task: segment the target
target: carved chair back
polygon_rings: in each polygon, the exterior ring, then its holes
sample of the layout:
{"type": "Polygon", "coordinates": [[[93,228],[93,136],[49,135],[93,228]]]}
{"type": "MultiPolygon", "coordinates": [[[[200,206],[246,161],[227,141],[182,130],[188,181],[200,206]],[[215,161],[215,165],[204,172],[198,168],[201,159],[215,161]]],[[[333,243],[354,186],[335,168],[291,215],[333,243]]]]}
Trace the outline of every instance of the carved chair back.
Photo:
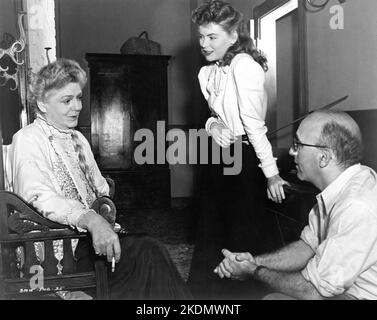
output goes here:
{"type": "MultiPolygon", "coordinates": [[[[60,291],[68,291],[95,288],[97,299],[108,299],[107,268],[104,258],[98,258],[95,263],[94,272],[77,273],[75,269],[76,264],[74,252],[78,239],[89,236],[85,233],[80,233],[64,225],[52,222],[41,215],[30,205],[12,191],[12,182],[9,168],[8,147],[1,147],[0,152],[0,165],[2,164],[5,170],[0,170],[1,182],[4,186],[0,186],[0,299],[10,299],[24,296],[24,294],[38,295],[60,291]]],[[[116,209],[114,203],[108,198],[104,197],[96,200],[91,207],[110,221],[115,221],[116,209]]],[[[110,194],[114,194],[114,181],[107,179],[112,189],[110,194]]]]}

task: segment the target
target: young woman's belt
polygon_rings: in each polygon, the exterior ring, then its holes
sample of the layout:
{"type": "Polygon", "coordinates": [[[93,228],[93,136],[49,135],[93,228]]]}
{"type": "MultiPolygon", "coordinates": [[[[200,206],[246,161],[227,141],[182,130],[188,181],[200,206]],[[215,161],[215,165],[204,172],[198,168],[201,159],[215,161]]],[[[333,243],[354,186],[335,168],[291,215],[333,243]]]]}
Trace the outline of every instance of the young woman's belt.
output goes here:
{"type": "Polygon", "coordinates": [[[242,143],[244,143],[250,145],[250,142],[247,135],[242,135],[242,143]]]}
{"type": "Polygon", "coordinates": [[[242,143],[250,145],[250,143],[247,135],[241,135],[243,136],[238,136],[236,137],[237,139],[238,142],[240,138],[242,142],[242,143]]]}

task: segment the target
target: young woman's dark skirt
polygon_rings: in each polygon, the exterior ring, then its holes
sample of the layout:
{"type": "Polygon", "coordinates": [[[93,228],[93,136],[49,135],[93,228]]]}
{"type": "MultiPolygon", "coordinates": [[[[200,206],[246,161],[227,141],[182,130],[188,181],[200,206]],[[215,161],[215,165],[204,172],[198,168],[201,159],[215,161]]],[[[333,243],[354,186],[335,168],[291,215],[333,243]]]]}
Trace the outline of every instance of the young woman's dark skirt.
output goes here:
{"type": "MultiPolygon", "coordinates": [[[[211,164],[202,166],[200,189],[199,211],[197,221],[196,240],[188,284],[195,298],[202,299],[250,299],[257,298],[265,293],[257,282],[251,281],[242,282],[237,280],[221,279],[212,271],[224,258],[221,251],[224,247],[233,252],[249,252],[254,255],[269,251],[273,246],[273,239],[269,237],[269,229],[272,217],[265,212],[265,206],[267,199],[267,184],[263,172],[258,166],[260,162],[256,155],[253,147],[249,144],[242,143],[242,169],[239,175],[224,175],[223,169],[228,166],[222,162],[218,165],[211,164]]],[[[236,148],[232,144],[231,149],[231,156],[236,148]]]]}

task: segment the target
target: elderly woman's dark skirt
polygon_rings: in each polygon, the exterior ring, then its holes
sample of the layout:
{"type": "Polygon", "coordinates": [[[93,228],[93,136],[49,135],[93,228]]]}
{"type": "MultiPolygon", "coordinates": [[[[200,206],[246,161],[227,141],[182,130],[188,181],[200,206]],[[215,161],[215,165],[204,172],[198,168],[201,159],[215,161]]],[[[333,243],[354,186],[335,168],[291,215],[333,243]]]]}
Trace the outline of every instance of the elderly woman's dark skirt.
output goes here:
{"type": "MultiPolygon", "coordinates": [[[[196,243],[192,261],[188,284],[195,298],[202,299],[248,299],[257,298],[256,294],[258,283],[236,281],[227,279],[221,279],[212,271],[222,261],[223,257],[221,250],[225,248],[233,252],[249,252],[254,255],[262,253],[272,248],[272,239],[269,239],[269,216],[265,213],[266,193],[267,183],[262,171],[258,166],[259,161],[252,146],[242,143],[242,172],[237,175],[224,175],[223,169],[228,166],[224,164],[203,166],[202,174],[199,217],[197,223],[196,243]]],[[[235,148],[232,144],[231,149],[232,155],[235,148]]]]}
{"type": "MultiPolygon", "coordinates": [[[[129,235],[120,239],[121,245],[121,259],[116,265],[115,271],[113,274],[109,263],[108,276],[110,291],[110,299],[118,300],[122,299],[133,300],[172,300],[191,299],[192,297],[186,285],[181,277],[168,252],[164,246],[156,240],[148,236],[136,235],[129,235]]],[[[77,269],[82,272],[93,269],[94,255],[94,251],[91,242],[87,240],[80,240],[75,253],[77,259],[77,269]]]]}

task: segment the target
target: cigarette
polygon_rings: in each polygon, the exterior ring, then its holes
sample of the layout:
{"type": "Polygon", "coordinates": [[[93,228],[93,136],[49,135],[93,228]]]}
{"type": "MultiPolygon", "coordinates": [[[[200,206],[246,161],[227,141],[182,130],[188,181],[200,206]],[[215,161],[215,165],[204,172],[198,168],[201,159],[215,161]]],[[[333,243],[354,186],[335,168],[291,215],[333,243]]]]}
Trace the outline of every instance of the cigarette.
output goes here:
{"type": "Polygon", "coordinates": [[[113,257],[112,260],[112,272],[115,272],[115,257],[113,257]]]}

